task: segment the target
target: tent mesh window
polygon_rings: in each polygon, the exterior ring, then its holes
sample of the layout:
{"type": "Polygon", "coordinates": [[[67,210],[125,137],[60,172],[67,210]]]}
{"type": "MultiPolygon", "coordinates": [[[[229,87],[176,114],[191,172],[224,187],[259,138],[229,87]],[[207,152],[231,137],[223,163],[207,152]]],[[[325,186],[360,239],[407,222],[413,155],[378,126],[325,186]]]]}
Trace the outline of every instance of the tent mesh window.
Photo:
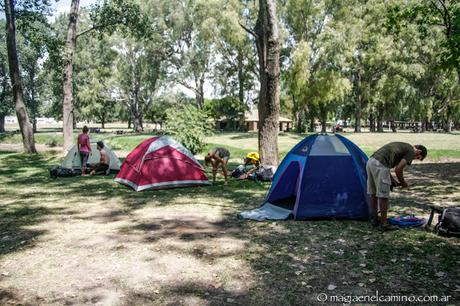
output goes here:
{"type": "Polygon", "coordinates": [[[337,137],[325,136],[318,136],[313,144],[311,149],[310,156],[329,156],[346,155],[350,155],[349,151],[343,143],[337,137]]]}

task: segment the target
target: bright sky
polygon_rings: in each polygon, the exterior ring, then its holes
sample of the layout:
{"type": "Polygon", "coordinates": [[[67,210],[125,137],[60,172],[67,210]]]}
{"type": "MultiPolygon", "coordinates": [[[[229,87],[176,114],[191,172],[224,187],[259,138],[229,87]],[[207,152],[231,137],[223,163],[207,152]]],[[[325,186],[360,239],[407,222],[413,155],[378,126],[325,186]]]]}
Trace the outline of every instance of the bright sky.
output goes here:
{"type": "MultiPolygon", "coordinates": [[[[71,0],[57,0],[59,1],[53,0],[55,1],[51,1],[52,11],[53,16],[55,16],[61,13],[67,12],[70,10],[70,6],[71,0]]],[[[80,7],[85,7],[98,2],[99,0],[80,0],[80,7]]],[[[4,11],[0,12],[0,19],[4,19],[5,18],[4,11]]],[[[52,21],[55,18],[51,18],[52,21]]]]}
{"type": "MultiPolygon", "coordinates": [[[[68,12],[70,9],[71,0],[60,0],[56,2],[53,2],[54,12],[55,15],[58,14],[66,12],[68,12]]],[[[98,2],[98,0],[80,0],[80,7],[85,7],[98,2]]]]}

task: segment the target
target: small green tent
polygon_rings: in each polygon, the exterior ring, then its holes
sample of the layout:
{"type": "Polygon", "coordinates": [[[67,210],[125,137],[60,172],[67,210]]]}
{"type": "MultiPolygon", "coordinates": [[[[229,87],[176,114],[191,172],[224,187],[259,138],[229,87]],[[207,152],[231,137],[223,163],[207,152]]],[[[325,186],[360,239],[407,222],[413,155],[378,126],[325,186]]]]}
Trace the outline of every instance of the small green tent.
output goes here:
{"type": "MultiPolygon", "coordinates": [[[[63,168],[81,169],[81,163],[80,156],[76,144],[68,153],[64,159],[61,165],[63,168]]],[[[121,162],[111,149],[104,142],[104,148],[108,155],[110,159],[109,171],[120,171],[121,162]]],[[[97,142],[91,142],[91,146],[92,152],[91,152],[87,162],[91,164],[100,162],[100,154],[97,148],[97,142]]]]}

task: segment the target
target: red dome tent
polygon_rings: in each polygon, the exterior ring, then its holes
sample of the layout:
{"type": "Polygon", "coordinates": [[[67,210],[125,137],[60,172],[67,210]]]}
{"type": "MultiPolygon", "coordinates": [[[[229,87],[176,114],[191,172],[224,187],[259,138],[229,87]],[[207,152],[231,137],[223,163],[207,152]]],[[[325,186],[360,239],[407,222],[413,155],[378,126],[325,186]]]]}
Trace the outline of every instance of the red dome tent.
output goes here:
{"type": "Polygon", "coordinates": [[[139,191],[150,189],[158,189],[178,187],[206,185],[210,184],[204,172],[202,167],[194,157],[192,153],[176,141],[166,136],[149,138],[137,146],[127,157],[121,167],[120,171],[115,180],[120,183],[132,187],[134,190],[139,191]]]}

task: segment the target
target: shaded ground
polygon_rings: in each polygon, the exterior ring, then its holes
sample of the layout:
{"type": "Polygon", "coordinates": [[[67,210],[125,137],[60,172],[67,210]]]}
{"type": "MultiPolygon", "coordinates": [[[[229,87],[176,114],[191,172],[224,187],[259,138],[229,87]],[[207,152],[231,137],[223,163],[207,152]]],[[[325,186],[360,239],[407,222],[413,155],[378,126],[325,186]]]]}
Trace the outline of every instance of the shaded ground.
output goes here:
{"type": "MultiPolygon", "coordinates": [[[[376,232],[366,223],[353,221],[277,222],[257,223],[237,220],[236,215],[238,211],[258,207],[270,185],[233,181],[225,188],[221,181],[217,186],[136,193],[114,182],[112,176],[83,178],[79,177],[56,180],[48,178],[47,167],[58,162],[52,153],[29,156],[17,153],[0,153],[0,304],[34,304],[173,305],[217,305],[228,304],[317,305],[316,295],[324,292],[335,295],[368,294],[415,295],[451,295],[451,305],[458,304],[460,296],[459,268],[460,256],[459,239],[440,237],[422,230],[405,230],[387,233],[376,232]],[[331,285],[336,287],[332,290],[326,289],[331,285]]],[[[449,205],[458,204],[460,195],[460,163],[422,163],[412,166],[408,180],[414,184],[410,190],[396,192],[393,201],[393,213],[403,212],[427,216],[427,205],[434,203],[449,205]]]]}

